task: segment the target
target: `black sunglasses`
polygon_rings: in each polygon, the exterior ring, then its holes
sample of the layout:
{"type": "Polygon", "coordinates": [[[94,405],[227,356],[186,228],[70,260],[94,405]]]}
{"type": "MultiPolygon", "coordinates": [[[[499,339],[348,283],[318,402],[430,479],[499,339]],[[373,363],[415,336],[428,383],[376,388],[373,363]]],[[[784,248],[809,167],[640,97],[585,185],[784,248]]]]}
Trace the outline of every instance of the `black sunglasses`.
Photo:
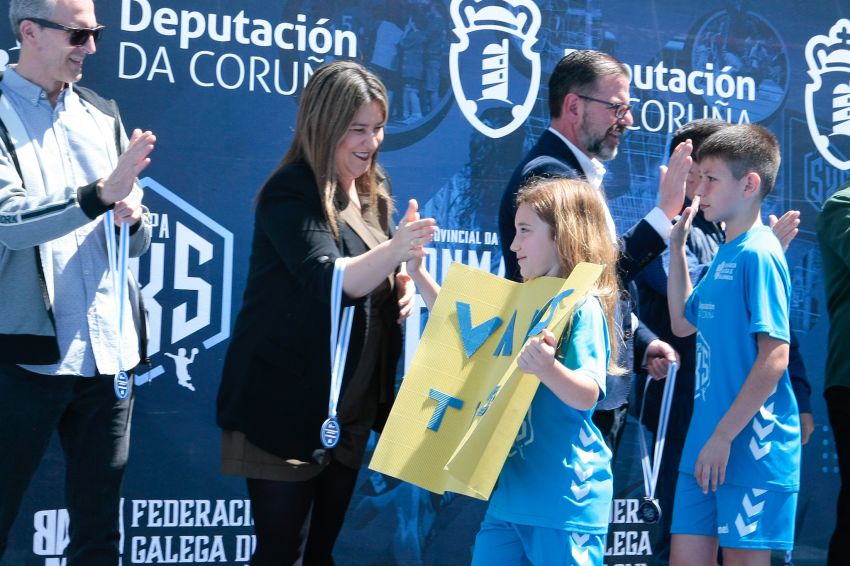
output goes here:
{"type": "Polygon", "coordinates": [[[608,109],[613,111],[616,119],[619,120],[623,119],[633,106],[629,104],[620,103],[616,102],[612,102],[583,95],[577,93],[577,97],[587,100],[599,103],[607,106],[608,109]]]}
{"type": "Polygon", "coordinates": [[[70,27],[40,18],[28,17],[21,20],[22,21],[26,20],[37,24],[41,27],[65,31],[69,34],[69,43],[73,46],[81,46],[85,44],[90,36],[93,37],[95,43],[98,42],[105,28],[102,24],[91,28],[84,28],[70,27]]]}

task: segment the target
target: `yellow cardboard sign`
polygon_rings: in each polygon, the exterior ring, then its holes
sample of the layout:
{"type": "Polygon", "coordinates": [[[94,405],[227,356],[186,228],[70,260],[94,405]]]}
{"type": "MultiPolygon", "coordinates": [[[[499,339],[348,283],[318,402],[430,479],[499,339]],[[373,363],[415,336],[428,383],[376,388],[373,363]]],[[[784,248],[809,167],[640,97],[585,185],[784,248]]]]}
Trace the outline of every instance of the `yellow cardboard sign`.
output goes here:
{"type": "Polygon", "coordinates": [[[539,383],[538,377],[520,372],[516,362],[528,335],[536,335],[545,327],[560,336],[575,306],[596,281],[604,268],[598,264],[580,263],[567,280],[545,276],[520,284],[454,262],[450,267],[419,344],[369,466],[373,470],[401,479],[436,493],[451,491],[482,499],[488,499],[539,383]]]}

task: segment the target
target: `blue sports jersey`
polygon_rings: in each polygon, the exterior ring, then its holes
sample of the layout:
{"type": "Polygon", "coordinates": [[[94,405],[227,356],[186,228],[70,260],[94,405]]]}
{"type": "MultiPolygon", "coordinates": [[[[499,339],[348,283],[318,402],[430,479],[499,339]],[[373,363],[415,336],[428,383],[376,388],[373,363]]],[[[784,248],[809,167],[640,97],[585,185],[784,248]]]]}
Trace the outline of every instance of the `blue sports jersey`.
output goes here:
{"type": "MultiPolygon", "coordinates": [[[[789,341],[790,282],[786,260],[779,241],[767,226],[759,226],[751,229],[734,240],[721,246],[706,275],[696,287],[686,303],[685,314],[688,320],[697,327],[697,352],[694,409],[680,465],[681,472],[692,474],[699,453],[739,393],[757,358],[757,334],[764,333],[778,340],[789,341]]],[[[725,480],[729,484],[753,488],[790,491],[799,490],[801,442],[798,409],[787,370],[758,412],[732,442],[725,480]]]]}
{"type": "MultiPolygon", "coordinates": [[[[602,534],[607,533],[609,509],[612,495],[611,453],[591,418],[593,410],[580,411],[566,405],[542,383],[534,397],[511,452],[502,470],[488,510],[490,516],[512,523],[568,530],[581,533],[602,534]]],[[[607,365],[610,353],[606,323],[602,307],[597,298],[589,298],[574,312],[568,339],[562,341],[557,354],[558,359],[568,368],[582,373],[593,379],[600,388],[600,400],[604,397],[607,365]]]]}

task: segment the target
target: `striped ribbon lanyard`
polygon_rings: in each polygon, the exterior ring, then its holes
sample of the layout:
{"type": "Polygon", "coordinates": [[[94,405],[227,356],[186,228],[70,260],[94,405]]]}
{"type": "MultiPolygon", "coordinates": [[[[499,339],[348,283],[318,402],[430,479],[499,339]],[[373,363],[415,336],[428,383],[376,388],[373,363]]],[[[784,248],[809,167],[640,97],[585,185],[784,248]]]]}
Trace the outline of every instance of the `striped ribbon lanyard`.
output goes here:
{"type": "Polygon", "coordinates": [[[114,212],[110,209],[104,216],[103,224],[105,231],[107,253],[113,293],[118,323],[118,370],[113,379],[113,386],[116,397],[122,400],[128,398],[131,388],[130,379],[123,365],[123,331],[128,282],[127,273],[127,267],[129,256],[129,230],[126,223],[120,224],[118,243],[116,244],[114,217],[114,212]]]}
{"type": "Polygon", "coordinates": [[[332,281],[330,317],[330,338],[331,376],[328,415],[321,428],[320,435],[322,445],[326,448],[333,448],[338,443],[341,431],[337,416],[337,411],[343,376],[346,357],[349,344],[354,311],[354,307],[350,306],[342,309],[343,277],[346,265],[346,258],[339,258],[334,263],[334,269],[332,281]]]}
{"type": "Polygon", "coordinates": [[[661,508],[655,494],[665,441],[667,427],[678,366],[675,362],[670,362],[663,391],[652,462],[650,463],[648,450],[643,427],[643,419],[646,397],[651,379],[647,377],[640,413],[639,441],[641,452],[641,464],[646,494],[638,508],[638,515],[644,523],[654,524],[661,518],[661,508]]]}

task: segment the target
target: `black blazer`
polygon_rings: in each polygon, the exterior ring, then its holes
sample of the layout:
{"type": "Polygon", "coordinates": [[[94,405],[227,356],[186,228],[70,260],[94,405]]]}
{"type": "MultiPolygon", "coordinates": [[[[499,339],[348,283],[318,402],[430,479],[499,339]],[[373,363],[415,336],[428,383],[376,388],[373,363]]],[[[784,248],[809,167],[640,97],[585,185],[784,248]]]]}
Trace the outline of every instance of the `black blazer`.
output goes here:
{"type": "MultiPolygon", "coordinates": [[[[334,259],[359,255],[367,251],[367,246],[350,227],[340,222],[338,241],[334,239],[323,214],[319,192],[313,173],[305,163],[284,166],[267,181],[258,199],[248,278],[242,305],[226,355],[217,402],[217,422],[222,429],[242,431],[254,445],[281,457],[313,462],[313,452],[320,447],[320,427],[327,417],[330,382],[330,297],[334,259]]],[[[352,301],[343,296],[343,305],[356,305],[341,397],[357,363],[367,324],[380,324],[385,331],[386,344],[374,378],[384,384],[375,427],[380,430],[386,420],[393,397],[395,370],[401,350],[401,334],[396,301],[387,301],[377,321],[367,316],[367,298],[352,301]]],[[[385,229],[389,235],[389,222],[384,212],[385,229]]]]}

